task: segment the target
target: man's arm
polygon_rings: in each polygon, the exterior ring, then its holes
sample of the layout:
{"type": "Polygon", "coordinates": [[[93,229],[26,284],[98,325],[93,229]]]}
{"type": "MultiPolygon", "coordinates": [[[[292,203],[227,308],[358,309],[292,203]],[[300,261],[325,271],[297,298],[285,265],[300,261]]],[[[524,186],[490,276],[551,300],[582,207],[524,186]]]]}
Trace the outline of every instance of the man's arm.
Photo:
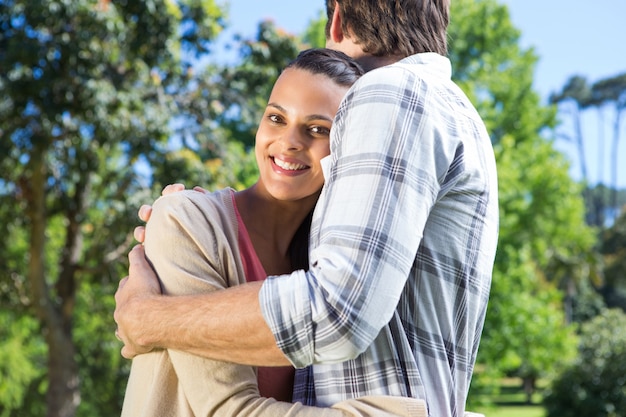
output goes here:
{"type": "Polygon", "coordinates": [[[117,324],[119,337],[125,343],[121,354],[128,359],[156,348],[165,348],[182,350],[213,359],[259,366],[280,366],[291,364],[276,345],[274,337],[262,315],[258,299],[261,283],[250,283],[207,294],[171,297],[161,295],[157,278],[145,257],[143,246],[137,245],[129,254],[129,276],[123,279],[115,295],[116,305],[114,317],[117,324]]]}

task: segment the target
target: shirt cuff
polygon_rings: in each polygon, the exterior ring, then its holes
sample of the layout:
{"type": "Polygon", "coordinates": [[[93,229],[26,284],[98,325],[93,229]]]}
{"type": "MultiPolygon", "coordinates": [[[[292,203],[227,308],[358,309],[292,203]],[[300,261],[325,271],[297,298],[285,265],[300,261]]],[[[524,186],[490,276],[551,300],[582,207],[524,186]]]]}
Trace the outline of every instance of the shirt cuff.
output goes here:
{"type": "Polygon", "coordinates": [[[264,281],[259,294],[259,300],[262,313],[265,320],[274,335],[277,345],[295,368],[303,368],[312,364],[314,359],[313,327],[311,310],[310,295],[308,289],[306,274],[302,269],[289,275],[271,276],[264,281]]]}

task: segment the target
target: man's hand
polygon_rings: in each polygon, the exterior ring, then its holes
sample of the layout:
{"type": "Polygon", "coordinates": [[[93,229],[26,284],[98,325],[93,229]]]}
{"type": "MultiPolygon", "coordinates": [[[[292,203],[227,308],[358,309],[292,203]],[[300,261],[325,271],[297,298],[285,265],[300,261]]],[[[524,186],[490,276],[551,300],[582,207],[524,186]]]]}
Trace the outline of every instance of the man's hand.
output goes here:
{"type": "Polygon", "coordinates": [[[116,335],[124,344],[121,353],[124,358],[131,359],[140,353],[147,353],[155,348],[147,343],[148,338],[145,330],[143,317],[151,313],[145,307],[144,302],[161,295],[161,288],[156,275],[147,261],[142,245],[137,245],[129,252],[129,276],[122,279],[115,295],[116,306],[114,314],[114,319],[117,324],[116,335]]]}

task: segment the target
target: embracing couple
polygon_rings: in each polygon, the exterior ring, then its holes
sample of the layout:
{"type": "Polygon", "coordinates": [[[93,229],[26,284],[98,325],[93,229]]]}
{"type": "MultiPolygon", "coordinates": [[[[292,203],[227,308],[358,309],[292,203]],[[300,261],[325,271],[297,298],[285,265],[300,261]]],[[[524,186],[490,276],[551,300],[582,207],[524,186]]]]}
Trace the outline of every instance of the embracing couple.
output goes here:
{"type": "Polygon", "coordinates": [[[327,0],[326,48],[304,51],[284,69],[274,86],[257,131],[255,147],[259,180],[248,189],[207,192],[201,189],[178,192],[182,186],[169,186],[155,203],[139,210],[147,225],[134,230],[142,245],[131,250],[129,276],[123,279],[116,294],[115,318],[124,356],[133,360],[122,414],[126,416],[404,416],[463,417],[487,305],[498,232],[497,177],[491,141],[478,112],[451,79],[451,65],[446,56],[450,0],[327,0]]]}

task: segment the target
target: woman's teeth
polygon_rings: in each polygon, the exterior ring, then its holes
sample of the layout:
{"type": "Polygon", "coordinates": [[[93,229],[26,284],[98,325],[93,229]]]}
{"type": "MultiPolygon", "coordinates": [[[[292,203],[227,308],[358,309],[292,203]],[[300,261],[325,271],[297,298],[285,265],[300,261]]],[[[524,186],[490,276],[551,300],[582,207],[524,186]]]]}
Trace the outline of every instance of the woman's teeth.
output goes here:
{"type": "Polygon", "coordinates": [[[301,170],[307,168],[307,167],[308,166],[299,164],[286,162],[275,158],[274,161],[276,165],[285,170],[291,170],[295,171],[296,170],[301,170]]]}

